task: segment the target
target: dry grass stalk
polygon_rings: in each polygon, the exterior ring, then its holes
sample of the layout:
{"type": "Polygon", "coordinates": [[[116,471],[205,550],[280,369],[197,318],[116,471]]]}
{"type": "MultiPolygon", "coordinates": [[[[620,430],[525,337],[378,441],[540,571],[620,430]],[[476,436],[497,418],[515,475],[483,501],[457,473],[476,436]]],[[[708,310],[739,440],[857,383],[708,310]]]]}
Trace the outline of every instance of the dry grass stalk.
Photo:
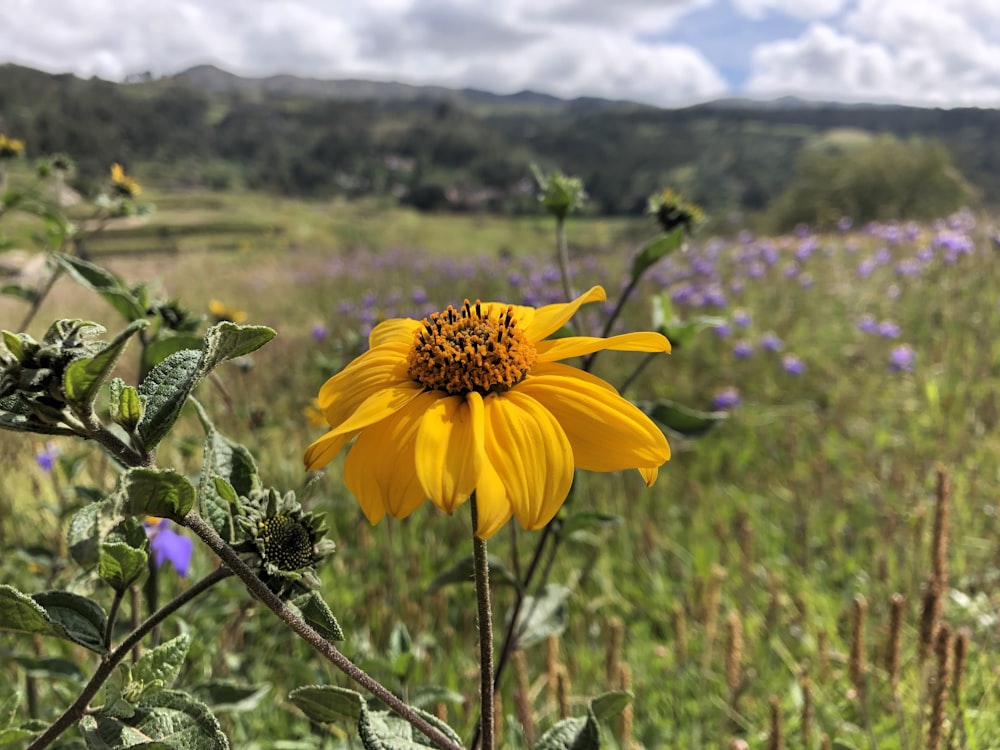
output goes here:
{"type": "Polygon", "coordinates": [[[731,609],[727,614],[726,626],[727,630],[727,646],[725,660],[726,683],[729,689],[730,707],[734,713],[738,713],[738,701],[742,676],[742,666],[744,650],[743,625],[739,612],[731,609]]]}
{"type": "Polygon", "coordinates": [[[918,662],[922,665],[930,654],[937,632],[942,610],[941,593],[932,586],[928,586],[923,593],[919,629],[918,652],[918,662]]]}
{"type": "Polygon", "coordinates": [[[523,651],[517,649],[513,654],[512,660],[515,676],[516,685],[513,695],[515,706],[525,743],[529,747],[534,745],[535,735],[534,718],[530,699],[531,693],[530,681],[528,676],[526,659],[523,651]]]}
{"type": "Polygon", "coordinates": [[[942,741],[945,735],[947,702],[952,672],[952,633],[950,627],[946,625],[940,625],[935,640],[934,649],[936,660],[936,669],[933,676],[932,696],[927,738],[926,750],[940,750],[942,741]]]}
{"type": "MultiPolygon", "coordinates": [[[[634,725],[634,709],[631,701],[625,707],[619,717],[619,743],[622,748],[631,748],[637,745],[633,737],[634,725]]],[[[633,678],[630,666],[626,663],[622,663],[619,668],[619,677],[618,684],[620,689],[631,693],[633,688],[633,678]]]]}
{"type": "Polygon", "coordinates": [[[785,750],[780,703],[776,696],[772,696],[769,701],[771,722],[768,737],[768,750],[785,750]]]}
{"type": "Polygon", "coordinates": [[[900,661],[900,649],[902,625],[905,613],[905,598],[898,592],[892,595],[890,599],[890,617],[885,659],[885,666],[891,687],[895,689],[898,684],[900,661]]]}
{"type": "Polygon", "coordinates": [[[865,623],[868,607],[866,600],[859,594],[854,597],[853,610],[851,646],[849,660],[849,675],[861,701],[865,700],[865,677],[867,670],[865,655],[865,623]]]}
{"type": "Polygon", "coordinates": [[[968,658],[969,638],[969,631],[963,627],[956,635],[954,639],[952,690],[955,705],[960,711],[962,706],[962,695],[964,684],[964,677],[968,658]]]}
{"type": "Polygon", "coordinates": [[[932,581],[938,592],[943,594],[947,590],[948,580],[948,525],[950,509],[950,480],[946,469],[940,466],[937,470],[937,484],[931,555],[932,573],[932,581]]]}
{"type": "Polygon", "coordinates": [[[711,573],[706,599],[704,626],[704,649],[702,653],[702,669],[707,670],[712,662],[714,655],[714,646],[718,623],[719,610],[721,602],[721,596],[722,584],[726,576],[726,570],[720,566],[714,566],[711,573]]]}
{"type": "Polygon", "coordinates": [[[559,640],[558,636],[551,636],[547,639],[546,646],[546,674],[547,696],[549,703],[557,702],[558,690],[559,671],[561,667],[558,660],[559,648],[559,640]]]}
{"type": "Polygon", "coordinates": [[[568,671],[564,666],[560,665],[557,671],[557,699],[560,719],[568,718],[570,714],[569,698],[570,690],[568,671]]]}
{"type": "Polygon", "coordinates": [[[813,704],[812,684],[808,676],[803,676],[801,680],[802,700],[803,698],[801,717],[801,730],[803,747],[808,748],[812,746],[812,722],[814,709],[813,704]]]}
{"type": "Polygon", "coordinates": [[[614,683],[618,677],[620,661],[624,642],[625,628],[624,622],[618,618],[612,618],[608,624],[605,657],[606,680],[609,685],[614,683]]]}

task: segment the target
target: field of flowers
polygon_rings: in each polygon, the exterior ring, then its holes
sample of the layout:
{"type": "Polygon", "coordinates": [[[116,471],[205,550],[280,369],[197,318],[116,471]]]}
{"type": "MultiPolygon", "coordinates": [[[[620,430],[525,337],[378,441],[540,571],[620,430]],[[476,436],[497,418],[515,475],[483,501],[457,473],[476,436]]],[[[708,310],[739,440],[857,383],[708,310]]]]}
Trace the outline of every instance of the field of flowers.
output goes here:
{"type": "MultiPolygon", "coordinates": [[[[712,417],[713,428],[668,434],[674,454],[650,489],[636,473],[577,475],[556,554],[546,565],[547,582],[563,587],[553,627],[514,656],[500,684],[499,747],[526,748],[560,717],[584,715],[593,696],[618,689],[635,695],[629,707],[602,725],[607,747],[987,748],[1000,746],[1000,395],[1000,274],[991,219],[961,212],[929,225],[883,224],[772,236],[695,237],[648,271],[611,331],[663,330],[674,340],[671,357],[609,351],[594,359],[594,371],[640,405],[667,398],[712,417]]],[[[258,351],[222,367],[197,393],[219,429],[254,452],[266,485],[300,488],[306,480],[301,453],[324,430],[310,421],[312,401],[323,382],[367,348],[367,335],[382,319],[422,316],[476,297],[536,306],[565,301],[565,287],[547,235],[503,241],[502,219],[488,219],[490,244],[462,246],[465,218],[430,217],[449,249],[406,243],[367,245],[332,237],[301,243],[292,231],[227,252],[200,252],[196,246],[170,256],[109,257],[104,263],[128,281],[156,279],[188,309],[277,329],[278,337],[258,351]]],[[[338,551],[320,569],[323,595],[347,635],[343,650],[398,694],[440,716],[468,738],[476,722],[476,625],[471,587],[452,568],[469,555],[468,518],[423,507],[408,519],[370,526],[342,482],[342,455],[311,488],[306,506],[325,515],[338,551]]],[[[348,685],[231,582],[165,625],[161,638],[194,635],[181,678],[214,709],[235,748],[358,747],[347,724],[309,722],[287,697],[291,688],[314,683],[348,685]]],[[[78,441],[0,433],[3,478],[0,482],[0,580],[29,592],[72,583],[76,570],[55,567],[67,514],[85,500],[73,487],[114,484],[108,460],[78,441]]],[[[610,302],[584,306],[575,318],[580,335],[601,335],[624,281],[639,239],[655,231],[650,219],[611,223],[571,218],[570,281],[575,292],[603,284],[610,302]]],[[[76,651],[54,655],[35,640],[35,659],[24,656],[25,635],[0,633],[0,702],[17,685],[28,711],[49,720],[71,701],[86,671],[76,651]]],[[[54,317],[85,317],[115,329],[122,321],[94,293],[62,278],[30,329],[37,336],[54,317]]],[[[186,413],[156,460],[196,474],[204,435],[194,412],[186,413]]],[[[490,541],[496,570],[519,578],[540,536],[508,525],[490,541]]],[[[186,579],[170,564],[156,570],[160,597],[174,594],[216,565],[210,551],[196,543],[186,579]]],[[[497,575],[493,608],[500,637],[514,593],[497,575]]],[[[1,302],[0,319],[9,330],[24,312],[13,300],[1,302]]],[[[120,368],[128,382],[138,366],[126,356],[120,368]]]]}

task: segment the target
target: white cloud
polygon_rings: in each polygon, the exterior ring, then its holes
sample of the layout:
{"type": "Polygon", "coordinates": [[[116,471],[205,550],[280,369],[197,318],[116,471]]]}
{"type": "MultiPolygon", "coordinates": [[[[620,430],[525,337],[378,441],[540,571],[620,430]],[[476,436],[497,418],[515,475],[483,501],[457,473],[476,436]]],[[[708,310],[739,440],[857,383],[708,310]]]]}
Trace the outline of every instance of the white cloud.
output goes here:
{"type": "Polygon", "coordinates": [[[754,19],[759,19],[771,12],[790,16],[803,20],[813,20],[835,15],[845,6],[848,0],[731,0],[737,10],[754,19]]]}
{"type": "Polygon", "coordinates": [[[365,76],[508,91],[529,88],[565,96],[598,95],[664,104],[693,102],[725,93],[725,83],[707,60],[691,46],[658,44],[649,40],[674,25],[684,14],[716,0],[560,0],[550,3],[522,0],[486,4],[471,0],[371,0],[365,3],[332,3],[321,0],[176,0],[170,3],[122,3],[118,0],[4,0],[6,24],[0,28],[0,46],[8,60],[53,70],[117,79],[142,70],[165,75],[206,61],[245,75],[288,73],[328,78],[365,76]]]}

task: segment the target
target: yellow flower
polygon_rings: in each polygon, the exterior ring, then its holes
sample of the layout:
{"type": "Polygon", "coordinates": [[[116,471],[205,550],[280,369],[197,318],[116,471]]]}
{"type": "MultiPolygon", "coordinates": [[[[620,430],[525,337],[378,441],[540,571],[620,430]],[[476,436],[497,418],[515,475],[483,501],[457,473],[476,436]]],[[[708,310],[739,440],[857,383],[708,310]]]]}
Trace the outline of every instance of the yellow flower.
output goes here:
{"type": "Polygon", "coordinates": [[[229,306],[218,300],[214,299],[209,302],[209,313],[219,322],[224,321],[228,321],[239,324],[245,322],[248,316],[246,312],[237,308],[229,306]]]}
{"type": "Polygon", "coordinates": [[[657,333],[630,333],[606,338],[576,336],[546,340],[566,323],[583,303],[605,300],[604,289],[595,287],[571,302],[537,308],[478,302],[432,315],[422,321],[392,318],[374,327],[369,350],[324,384],[317,399],[331,430],[308,447],[304,459],[308,471],[323,467],[355,436],[344,466],[344,479],[373,525],[387,514],[403,519],[428,499],[449,514],[476,492],[479,537],[488,539],[514,515],[525,529],[539,529],[551,520],[567,497],[575,468],[606,472],[638,467],[648,486],[655,480],[659,466],[671,456],[663,431],[605,381],[558,361],[606,349],[669,353],[668,339],[657,333]]]}
{"type": "Polygon", "coordinates": [[[125,174],[124,170],[119,163],[114,163],[111,168],[111,179],[114,190],[120,197],[131,198],[137,197],[142,191],[140,183],[130,176],[125,174]]]}
{"type": "Polygon", "coordinates": [[[23,140],[8,137],[4,134],[0,134],[0,159],[10,159],[16,157],[24,151],[25,145],[23,140]]]}

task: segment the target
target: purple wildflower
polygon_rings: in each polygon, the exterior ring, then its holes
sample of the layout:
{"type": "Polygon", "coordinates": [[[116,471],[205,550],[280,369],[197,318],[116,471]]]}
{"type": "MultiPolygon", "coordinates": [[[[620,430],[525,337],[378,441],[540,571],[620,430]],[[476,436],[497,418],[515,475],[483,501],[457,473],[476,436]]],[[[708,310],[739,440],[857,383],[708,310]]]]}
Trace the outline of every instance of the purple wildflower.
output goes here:
{"type": "Polygon", "coordinates": [[[799,274],[800,268],[795,262],[789,262],[784,265],[783,270],[783,274],[786,279],[790,279],[794,278],[799,274]]]}
{"type": "Polygon", "coordinates": [[[740,340],[733,345],[732,352],[734,356],[740,359],[746,359],[753,355],[754,351],[753,345],[748,340],[740,340]]]}
{"type": "Polygon", "coordinates": [[[315,323],[311,329],[311,335],[314,341],[319,342],[326,340],[329,335],[329,330],[323,323],[315,323]]]}
{"type": "Polygon", "coordinates": [[[904,343],[893,348],[890,354],[890,369],[895,372],[909,372],[913,370],[916,354],[912,346],[904,343]]]}
{"type": "Polygon", "coordinates": [[[150,541],[150,549],[152,553],[154,565],[159,569],[168,561],[181,577],[186,577],[189,571],[193,548],[193,541],[189,538],[176,533],[170,526],[170,522],[166,519],[153,517],[148,517],[144,523],[147,536],[150,541]]]}
{"type": "Polygon", "coordinates": [[[732,320],[735,325],[741,328],[747,328],[750,324],[752,320],[752,317],[750,313],[741,309],[736,309],[732,315],[732,320]]]}
{"type": "Polygon", "coordinates": [[[806,368],[805,363],[800,358],[793,354],[786,354],[783,358],[782,363],[784,370],[790,374],[795,375],[800,375],[805,372],[806,368]]]}
{"type": "Polygon", "coordinates": [[[720,410],[732,409],[741,403],[741,399],[739,391],[734,386],[727,386],[717,391],[713,398],[713,408],[720,410]]]}
{"type": "Polygon", "coordinates": [[[49,473],[53,470],[56,458],[60,452],[58,446],[52,441],[47,441],[36,453],[35,458],[38,465],[44,472],[49,473]]]}
{"type": "Polygon", "coordinates": [[[877,265],[877,262],[871,258],[866,258],[860,262],[857,268],[857,272],[860,277],[865,278],[869,277],[872,273],[877,265]]]}
{"type": "Polygon", "coordinates": [[[898,338],[901,331],[899,324],[886,320],[879,323],[877,329],[878,335],[884,338],[898,338]]]}
{"type": "Polygon", "coordinates": [[[721,338],[724,338],[729,336],[731,332],[731,325],[727,322],[723,322],[713,327],[714,332],[721,338]]]}
{"type": "Polygon", "coordinates": [[[869,314],[864,314],[858,321],[857,328],[864,333],[873,334],[878,331],[878,324],[874,317],[869,314]]]}
{"type": "Polygon", "coordinates": [[[784,345],[782,340],[773,332],[767,332],[761,336],[759,343],[760,348],[765,351],[776,352],[780,351],[784,345]]]}
{"type": "Polygon", "coordinates": [[[842,232],[847,232],[852,228],[853,224],[853,220],[848,216],[844,216],[839,219],[837,225],[838,230],[842,232]]]}

